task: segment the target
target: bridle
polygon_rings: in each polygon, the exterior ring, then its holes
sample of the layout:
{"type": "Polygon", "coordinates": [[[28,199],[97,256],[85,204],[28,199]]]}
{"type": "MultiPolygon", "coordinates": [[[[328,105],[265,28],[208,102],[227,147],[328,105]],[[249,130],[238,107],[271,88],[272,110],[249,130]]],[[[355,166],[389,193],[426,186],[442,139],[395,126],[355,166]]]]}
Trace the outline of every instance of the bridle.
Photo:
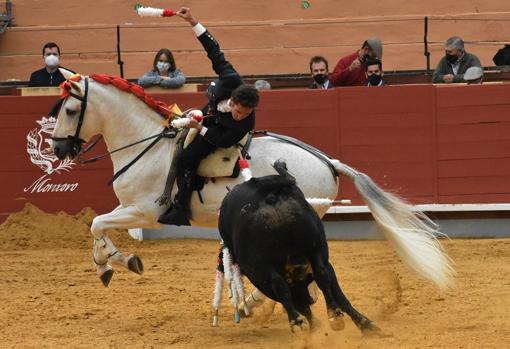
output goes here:
{"type": "MultiPolygon", "coordinates": [[[[53,106],[51,114],[57,116],[63,104],[67,98],[72,97],[77,99],[81,102],[79,119],[74,135],[65,137],[50,137],[55,141],[65,141],[71,150],[69,154],[73,157],[78,156],[78,161],[83,164],[94,162],[114,153],[131,147],[151,139],[155,139],[130,162],[114,174],[112,179],[107,183],[110,185],[122,174],[126,171],[157,143],[163,138],[175,138],[179,130],[172,127],[167,127],[161,132],[142,139],[122,147],[98,156],[85,160],[81,159],[81,155],[89,151],[101,140],[102,136],[100,136],[87,147],[82,150],[82,145],[87,142],[80,137],[80,133],[84,118],[85,113],[87,106],[87,101],[89,86],[89,82],[88,77],[85,77],[85,89],[83,97],[76,94],[71,91],[71,84],[68,80],[62,84],[63,93],[61,99],[53,106]]],[[[73,77],[70,78],[71,81],[81,81],[81,75],[78,80],[73,80],[73,77]]]]}
{"type": "Polygon", "coordinates": [[[71,87],[68,81],[69,85],[64,85],[64,91],[61,99],[53,109],[54,111],[57,107],[61,107],[65,100],[70,97],[73,97],[77,99],[81,102],[80,113],[79,117],[78,122],[74,136],[69,135],[66,137],[51,137],[52,140],[57,141],[65,141],[71,150],[70,151],[70,155],[74,157],[80,153],[82,146],[86,141],[80,138],[80,133],[84,118],[84,116],[87,106],[87,99],[88,95],[89,83],[88,77],[85,77],[85,89],[83,97],[76,94],[71,91],[71,87]]]}

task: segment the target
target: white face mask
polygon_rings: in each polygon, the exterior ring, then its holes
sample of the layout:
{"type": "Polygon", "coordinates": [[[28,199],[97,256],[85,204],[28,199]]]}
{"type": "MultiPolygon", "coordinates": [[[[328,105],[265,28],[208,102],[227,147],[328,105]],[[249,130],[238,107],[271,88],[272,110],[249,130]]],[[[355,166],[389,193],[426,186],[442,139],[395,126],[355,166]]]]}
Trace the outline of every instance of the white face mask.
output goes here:
{"type": "Polygon", "coordinates": [[[170,66],[171,65],[167,62],[164,62],[158,61],[156,66],[160,72],[165,72],[169,70],[170,66]]]}
{"type": "Polygon", "coordinates": [[[59,57],[55,55],[47,55],[49,56],[45,56],[45,64],[50,68],[54,68],[58,66],[59,64],[59,57]]]}

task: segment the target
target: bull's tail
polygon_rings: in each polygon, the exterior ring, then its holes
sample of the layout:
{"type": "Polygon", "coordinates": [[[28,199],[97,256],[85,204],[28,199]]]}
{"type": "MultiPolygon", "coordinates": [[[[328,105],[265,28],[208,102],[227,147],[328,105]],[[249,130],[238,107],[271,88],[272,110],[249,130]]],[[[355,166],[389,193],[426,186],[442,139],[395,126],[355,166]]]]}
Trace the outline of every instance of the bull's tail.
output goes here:
{"type": "Polygon", "coordinates": [[[405,264],[421,276],[433,282],[441,289],[445,289],[452,285],[452,281],[455,271],[452,265],[452,261],[445,252],[437,239],[437,235],[444,235],[437,230],[437,225],[421,212],[413,210],[412,206],[404,202],[392,194],[385,192],[374,183],[370,177],[336,160],[330,160],[339,174],[349,177],[369,208],[376,221],[382,229],[386,238],[391,244],[405,264]]]}

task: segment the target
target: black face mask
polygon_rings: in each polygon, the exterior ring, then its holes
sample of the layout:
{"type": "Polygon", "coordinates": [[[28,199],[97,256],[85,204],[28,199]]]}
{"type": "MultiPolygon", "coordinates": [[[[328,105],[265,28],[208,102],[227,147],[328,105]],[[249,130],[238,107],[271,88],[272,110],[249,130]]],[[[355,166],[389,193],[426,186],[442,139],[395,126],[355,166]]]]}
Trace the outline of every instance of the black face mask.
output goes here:
{"type": "Polygon", "coordinates": [[[450,64],[454,64],[456,63],[458,59],[457,55],[451,54],[445,54],[446,59],[450,64]]]}
{"type": "Polygon", "coordinates": [[[313,76],[314,81],[318,84],[320,85],[324,84],[324,83],[327,79],[327,75],[325,74],[317,74],[313,76]]]}
{"type": "Polygon", "coordinates": [[[368,77],[368,82],[369,82],[371,86],[378,86],[382,79],[382,77],[381,75],[373,74],[368,77]]]}

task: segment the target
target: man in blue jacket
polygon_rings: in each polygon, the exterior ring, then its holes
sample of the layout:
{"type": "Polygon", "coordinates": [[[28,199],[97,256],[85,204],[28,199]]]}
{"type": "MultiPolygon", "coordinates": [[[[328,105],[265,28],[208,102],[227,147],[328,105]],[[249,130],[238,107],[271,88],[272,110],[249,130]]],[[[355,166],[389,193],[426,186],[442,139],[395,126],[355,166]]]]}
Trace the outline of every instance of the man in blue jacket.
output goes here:
{"type": "Polygon", "coordinates": [[[243,84],[242,78],[226,59],[221,51],[218,43],[210,33],[197,21],[193,17],[189,8],[181,7],[176,14],[190,24],[198,39],[206,51],[218,78],[209,88],[207,92],[208,98],[207,115],[204,119],[202,125],[193,119],[187,127],[198,129],[199,135],[177,157],[177,185],[179,191],[169,210],[159,217],[159,223],[178,225],[189,225],[190,212],[189,205],[192,193],[196,186],[196,173],[201,160],[218,148],[227,148],[237,144],[249,131],[253,130],[255,123],[255,114],[254,110],[259,101],[258,91],[254,88],[243,84]]]}

